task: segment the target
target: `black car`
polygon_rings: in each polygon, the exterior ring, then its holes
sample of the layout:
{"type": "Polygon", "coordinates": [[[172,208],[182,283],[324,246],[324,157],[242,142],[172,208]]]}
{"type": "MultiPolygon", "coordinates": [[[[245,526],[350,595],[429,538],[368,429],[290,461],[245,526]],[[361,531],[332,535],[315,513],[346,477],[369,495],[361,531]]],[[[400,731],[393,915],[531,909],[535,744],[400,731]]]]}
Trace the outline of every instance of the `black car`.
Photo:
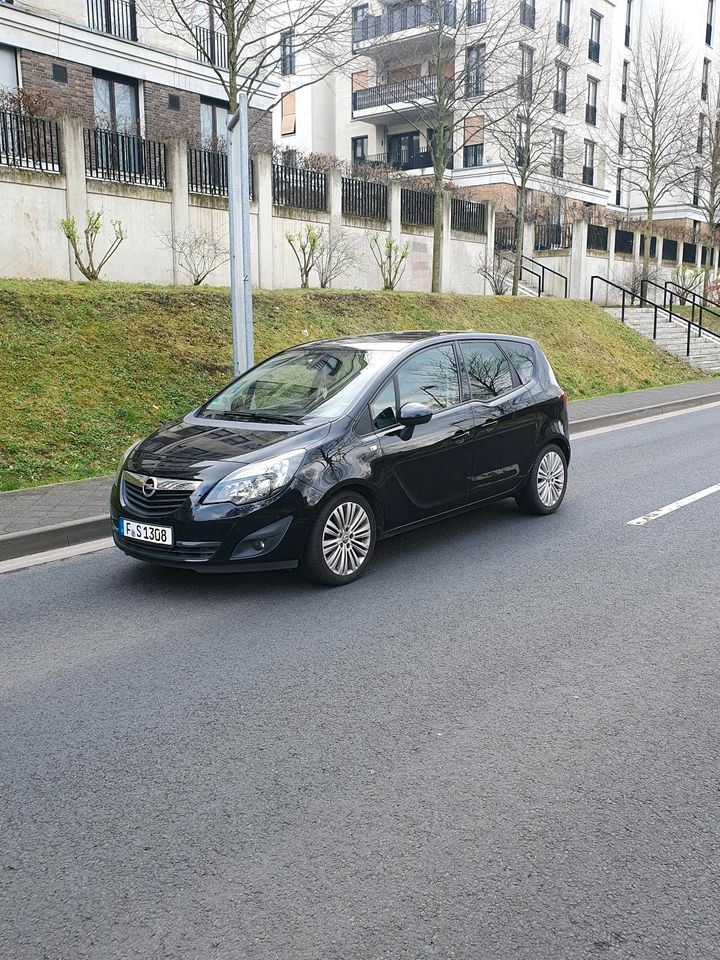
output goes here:
{"type": "Polygon", "coordinates": [[[300,568],[310,579],[329,584],[346,584],[362,574],[371,560],[377,539],[501,498],[514,497],[521,510],[541,515],[556,511],[565,494],[570,449],[566,398],[537,342],[525,338],[477,333],[411,332],[350,337],[308,343],[283,351],[248,371],[202,406],[133,445],[124,456],[110,497],[115,544],[131,557],[154,563],[210,571],[300,568]]]}

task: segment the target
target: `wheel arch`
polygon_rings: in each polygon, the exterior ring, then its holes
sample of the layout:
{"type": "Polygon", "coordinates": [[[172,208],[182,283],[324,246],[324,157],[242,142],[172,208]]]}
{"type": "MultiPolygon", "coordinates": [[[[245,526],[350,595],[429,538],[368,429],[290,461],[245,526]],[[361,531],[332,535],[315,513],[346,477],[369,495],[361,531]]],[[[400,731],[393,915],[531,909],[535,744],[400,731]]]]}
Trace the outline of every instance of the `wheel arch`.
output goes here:
{"type": "Polygon", "coordinates": [[[376,527],[379,535],[385,528],[385,511],[382,500],[375,489],[370,485],[356,479],[349,479],[333,487],[325,493],[317,505],[317,510],[321,509],[331,498],[341,493],[355,492],[365,498],[372,508],[375,515],[376,527]]]}

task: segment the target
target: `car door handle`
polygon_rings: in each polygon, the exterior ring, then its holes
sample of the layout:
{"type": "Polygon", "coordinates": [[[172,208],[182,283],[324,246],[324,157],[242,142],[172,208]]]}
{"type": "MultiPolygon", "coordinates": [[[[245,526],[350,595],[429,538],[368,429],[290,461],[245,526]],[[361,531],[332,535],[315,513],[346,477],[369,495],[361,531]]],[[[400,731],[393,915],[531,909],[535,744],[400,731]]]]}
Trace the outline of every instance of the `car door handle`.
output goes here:
{"type": "Polygon", "coordinates": [[[458,444],[464,442],[470,435],[470,430],[458,430],[453,434],[451,438],[453,442],[458,444]]]}
{"type": "Polygon", "coordinates": [[[497,428],[497,422],[494,420],[487,420],[480,424],[481,429],[485,432],[491,432],[497,428]]]}

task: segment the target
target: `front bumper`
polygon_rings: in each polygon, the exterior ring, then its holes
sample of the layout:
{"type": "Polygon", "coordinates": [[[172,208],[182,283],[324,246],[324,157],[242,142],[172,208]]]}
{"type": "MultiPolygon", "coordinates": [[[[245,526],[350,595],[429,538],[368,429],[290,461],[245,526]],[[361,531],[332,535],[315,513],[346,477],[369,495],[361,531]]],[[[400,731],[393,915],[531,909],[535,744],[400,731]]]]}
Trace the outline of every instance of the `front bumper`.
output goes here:
{"type": "Polygon", "coordinates": [[[297,566],[304,550],[313,512],[300,485],[294,485],[272,500],[240,507],[229,504],[203,505],[190,496],[183,506],[167,516],[143,516],[121,501],[120,485],[116,483],[111,494],[111,516],[114,542],[119,549],[135,559],[160,565],[214,572],[290,569],[297,566]],[[158,524],[173,527],[174,546],[169,547],[141,542],[119,535],[119,517],[146,523],[158,524]]]}

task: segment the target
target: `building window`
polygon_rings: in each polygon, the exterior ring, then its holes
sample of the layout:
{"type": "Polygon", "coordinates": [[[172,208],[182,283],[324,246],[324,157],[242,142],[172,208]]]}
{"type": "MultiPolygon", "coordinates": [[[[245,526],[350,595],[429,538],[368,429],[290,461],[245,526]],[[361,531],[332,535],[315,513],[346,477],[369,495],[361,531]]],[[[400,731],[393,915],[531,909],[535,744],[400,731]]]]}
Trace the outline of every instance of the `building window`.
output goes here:
{"type": "Polygon", "coordinates": [[[468,25],[472,26],[475,25],[485,23],[487,18],[487,7],[486,0],[468,0],[467,9],[467,13],[468,25]]]}
{"type": "Polygon", "coordinates": [[[597,110],[598,88],[598,81],[592,77],[588,77],[587,86],[586,121],[586,123],[594,126],[597,125],[597,110]]]}
{"type": "Polygon", "coordinates": [[[518,95],[520,99],[528,100],[532,98],[533,86],[534,49],[524,44],[520,44],[520,51],[521,58],[520,69],[520,74],[518,80],[518,95]]]}
{"type": "Polygon", "coordinates": [[[624,153],[625,141],[625,115],[620,115],[619,119],[618,134],[618,153],[621,157],[624,153]]]}
{"type": "Polygon", "coordinates": [[[633,6],[633,0],[627,0],[626,9],[625,38],[625,47],[631,47],[631,33],[633,6]]]}
{"type": "Polygon", "coordinates": [[[704,150],[704,142],[705,124],[706,118],[704,114],[700,114],[699,118],[697,142],[697,153],[702,155],[704,150]]]}
{"type": "Polygon", "coordinates": [[[0,46],[0,90],[14,91],[17,87],[18,81],[16,48],[4,46],[0,46]]]}
{"type": "Polygon", "coordinates": [[[517,129],[518,138],[516,152],[516,162],[518,167],[526,167],[530,162],[530,126],[528,118],[523,116],[518,116],[517,129]]]}
{"type": "Polygon", "coordinates": [[[707,9],[706,35],[705,41],[707,45],[711,46],[713,41],[714,11],[714,0],[708,0],[707,9]]]}
{"type": "Polygon", "coordinates": [[[368,40],[370,36],[369,25],[369,8],[367,4],[352,7],[352,39],[354,44],[368,40]]]}
{"type": "Polygon", "coordinates": [[[479,116],[465,118],[464,127],[463,167],[475,167],[482,166],[484,159],[484,118],[479,116]]]}
{"type": "Polygon", "coordinates": [[[622,102],[626,103],[628,95],[629,73],[629,69],[630,65],[629,61],[624,61],[622,74],[621,97],[622,102]]]}
{"type": "Polygon", "coordinates": [[[553,132],[553,153],[551,159],[551,173],[553,177],[562,178],[564,174],[565,132],[556,128],[553,132]]]}
{"type": "Polygon", "coordinates": [[[700,191],[702,172],[701,168],[696,168],[694,177],[693,196],[693,206],[699,207],[700,203],[700,191]]]}
{"type": "Polygon", "coordinates": [[[351,144],[352,163],[357,165],[365,163],[367,159],[368,136],[352,137],[351,144]]]}
{"type": "Polygon", "coordinates": [[[168,94],[168,109],[175,111],[180,111],[180,96],[176,94],[168,94]]]}
{"type": "Polygon", "coordinates": [[[207,98],[201,98],[200,109],[201,143],[204,148],[214,150],[221,149],[227,138],[227,125],[228,111],[225,103],[207,98]]]}
{"type": "Polygon", "coordinates": [[[132,79],[94,71],[92,80],[93,92],[93,107],[96,125],[102,128],[111,129],[120,133],[137,135],[139,130],[138,82],[132,79]]]}
{"type": "Polygon", "coordinates": [[[582,174],[583,183],[590,186],[594,185],[595,153],[595,143],[589,140],[585,140],[584,145],[584,155],[583,176],[582,174]]]}
{"type": "Polygon", "coordinates": [[[52,78],[55,82],[67,85],[68,81],[68,75],[67,66],[62,64],[54,63],[52,65],[52,78]]]}
{"type": "Polygon", "coordinates": [[[704,59],[701,86],[701,99],[706,102],[708,100],[709,92],[709,80],[710,62],[708,59],[704,59]]]}
{"type": "Polygon", "coordinates": [[[570,0],[560,0],[559,11],[556,34],[557,42],[565,47],[569,46],[570,32],[570,0]]]}
{"type": "Polygon", "coordinates": [[[295,91],[289,91],[281,97],[281,135],[285,136],[295,134],[296,130],[296,112],[295,91]]]}
{"type": "Polygon", "coordinates": [[[535,10],[535,0],[524,0],[520,4],[520,23],[525,26],[531,29],[535,28],[536,11],[535,10]]]}
{"type": "Polygon", "coordinates": [[[484,95],[485,63],[485,53],[486,49],[485,44],[476,44],[467,48],[466,53],[466,95],[470,97],[476,97],[484,95]]]}
{"type": "Polygon", "coordinates": [[[295,57],[294,34],[292,30],[283,32],[281,40],[281,75],[286,76],[295,74],[295,57]]]}
{"type": "Polygon", "coordinates": [[[588,50],[588,56],[591,61],[598,63],[600,62],[600,36],[602,16],[594,11],[591,11],[591,17],[590,34],[588,50]]]}
{"type": "Polygon", "coordinates": [[[567,111],[567,97],[568,67],[563,63],[557,60],[556,65],[556,87],[554,93],[554,108],[555,112],[565,114],[567,111]]]}
{"type": "Polygon", "coordinates": [[[616,191],[615,202],[616,206],[622,206],[622,192],[623,170],[622,168],[618,168],[617,172],[616,187],[616,191]]]}

